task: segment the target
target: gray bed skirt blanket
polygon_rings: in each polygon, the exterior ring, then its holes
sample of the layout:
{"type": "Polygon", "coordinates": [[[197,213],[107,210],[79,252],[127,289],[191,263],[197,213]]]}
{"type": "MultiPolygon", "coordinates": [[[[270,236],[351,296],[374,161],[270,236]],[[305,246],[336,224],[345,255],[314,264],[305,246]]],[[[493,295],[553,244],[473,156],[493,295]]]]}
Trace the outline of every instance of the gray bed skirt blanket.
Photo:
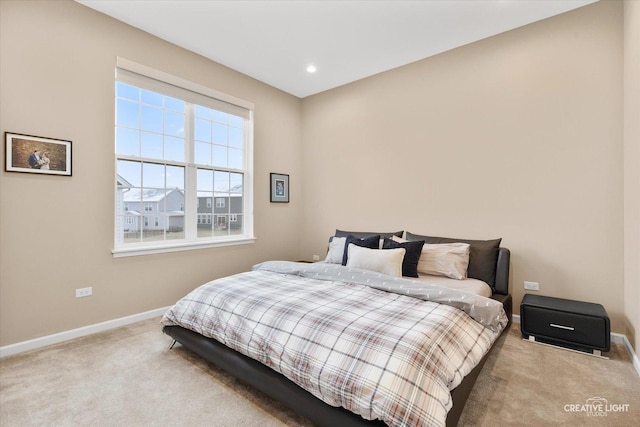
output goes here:
{"type": "Polygon", "coordinates": [[[367,419],[380,419],[390,426],[444,426],[452,403],[450,393],[484,356],[507,323],[507,317],[499,302],[486,298],[406,279],[397,279],[376,273],[323,263],[309,264],[278,261],[257,264],[252,271],[214,280],[195,289],[169,309],[161,321],[162,325],[178,325],[213,339],[272,368],[328,404],[343,407],[367,419]]]}

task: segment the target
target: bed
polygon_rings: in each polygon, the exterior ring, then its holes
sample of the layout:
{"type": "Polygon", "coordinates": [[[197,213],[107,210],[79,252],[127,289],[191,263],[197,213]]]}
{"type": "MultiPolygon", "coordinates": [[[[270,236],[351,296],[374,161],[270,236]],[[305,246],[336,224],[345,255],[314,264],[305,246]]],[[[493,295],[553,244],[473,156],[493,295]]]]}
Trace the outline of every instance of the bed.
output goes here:
{"type": "Polygon", "coordinates": [[[250,271],[212,281],[198,288],[180,300],[162,317],[163,331],[183,346],[289,407],[319,426],[456,425],[471,389],[495,341],[511,320],[511,297],[509,293],[509,249],[499,247],[500,239],[485,241],[424,236],[410,233],[355,233],[336,230],[324,263],[271,261],[258,264],[250,271]],[[427,259],[426,252],[446,247],[458,250],[461,243],[467,246],[468,262],[463,279],[480,277],[490,290],[490,299],[455,287],[449,288],[420,274],[415,278],[387,271],[389,264],[404,273],[411,252],[420,247],[418,258],[427,259]],[[332,262],[332,255],[339,254],[341,246],[346,263],[332,262]]]}

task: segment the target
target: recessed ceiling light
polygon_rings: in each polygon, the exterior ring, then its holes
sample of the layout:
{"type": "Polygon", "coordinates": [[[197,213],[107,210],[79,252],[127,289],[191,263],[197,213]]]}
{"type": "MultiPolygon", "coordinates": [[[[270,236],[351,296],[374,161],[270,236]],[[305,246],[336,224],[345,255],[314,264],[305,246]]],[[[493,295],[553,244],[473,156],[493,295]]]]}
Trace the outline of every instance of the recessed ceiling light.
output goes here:
{"type": "Polygon", "coordinates": [[[315,73],[317,70],[316,66],[314,65],[309,65],[306,70],[307,70],[307,72],[311,73],[315,73]]]}

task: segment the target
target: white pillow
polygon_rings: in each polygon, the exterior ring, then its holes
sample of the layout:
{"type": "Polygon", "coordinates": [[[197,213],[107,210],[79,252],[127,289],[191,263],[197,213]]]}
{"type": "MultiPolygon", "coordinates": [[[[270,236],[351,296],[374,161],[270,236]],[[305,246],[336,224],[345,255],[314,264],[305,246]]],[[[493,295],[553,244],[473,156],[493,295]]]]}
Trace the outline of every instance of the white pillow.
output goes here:
{"type": "Polygon", "coordinates": [[[329,243],[329,247],[325,262],[330,263],[338,264],[342,264],[345,242],[346,244],[346,237],[334,237],[329,243]]]}
{"type": "Polygon", "coordinates": [[[419,274],[424,274],[442,276],[460,280],[466,279],[469,260],[470,245],[465,243],[426,244],[425,242],[417,266],[417,270],[419,274]]]}
{"type": "Polygon", "coordinates": [[[402,264],[406,250],[402,248],[378,250],[360,247],[353,244],[349,244],[348,251],[348,258],[346,266],[349,267],[373,271],[396,277],[402,277],[402,264]]]}

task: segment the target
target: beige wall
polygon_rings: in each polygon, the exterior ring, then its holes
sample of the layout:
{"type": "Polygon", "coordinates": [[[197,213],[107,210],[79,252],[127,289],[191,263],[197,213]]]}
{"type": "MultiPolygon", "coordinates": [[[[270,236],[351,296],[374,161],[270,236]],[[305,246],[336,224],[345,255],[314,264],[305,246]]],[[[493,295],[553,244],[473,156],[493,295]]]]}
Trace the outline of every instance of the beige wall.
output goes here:
{"type": "Polygon", "coordinates": [[[270,258],[296,258],[299,251],[297,234],[302,210],[300,179],[301,101],[296,98],[70,1],[2,1],[0,7],[0,130],[73,140],[73,177],[46,176],[0,172],[0,346],[30,339],[170,305],[190,290],[210,279],[247,269],[254,263],[270,258]],[[110,252],[113,246],[114,138],[114,71],[117,55],[255,103],[255,244],[166,254],[114,259],[110,252]],[[291,204],[269,204],[269,172],[289,173],[291,177],[291,204]],[[93,286],[93,296],[76,300],[74,289],[93,286]]]}
{"type": "Polygon", "coordinates": [[[625,182],[624,191],[624,229],[625,267],[624,272],[626,328],[625,334],[634,341],[635,352],[640,355],[640,341],[637,335],[640,331],[640,2],[634,1],[625,1],[624,6],[624,82],[625,86],[624,97],[624,178],[625,182]]]}
{"type": "Polygon", "coordinates": [[[512,289],[516,314],[524,292],[523,280],[540,282],[541,294],[602,303],[610,314],[613,331],[624,332],[623,237],[623,32],[623,10],[621,2],[601,2],[311,97],[303,100],[303,135],[304,201],[302,257],[325,253],[326,240],[335,228],[377,231],[403,229],[422,234],[487,239],[502,237],[504,246],[512,250],[512,289]]]}

